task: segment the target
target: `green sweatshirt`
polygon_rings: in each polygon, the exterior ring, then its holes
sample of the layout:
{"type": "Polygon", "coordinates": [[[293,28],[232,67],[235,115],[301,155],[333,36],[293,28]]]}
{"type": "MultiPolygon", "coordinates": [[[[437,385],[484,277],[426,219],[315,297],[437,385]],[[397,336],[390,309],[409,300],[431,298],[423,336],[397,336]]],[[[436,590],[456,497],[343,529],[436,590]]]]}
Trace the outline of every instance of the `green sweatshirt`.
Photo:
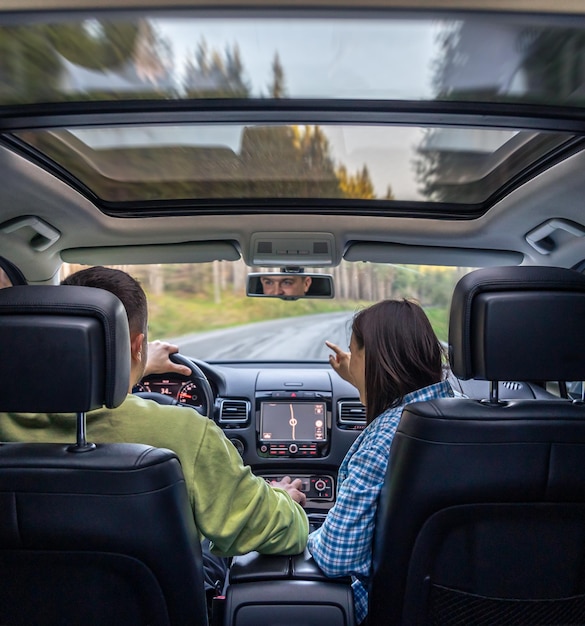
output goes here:
{"type": "MultiPolygon", "coordinates": [[[[98,409],[87,414],[87,439],[97,443],[140,443],[173,450],[180,459],[196,524],[201,534],[212,542],[212,552],[222,556],[242,554],[255,550],[267,554],[296,554],[302,552],[307,542],[308,522],[303,509],[283,490],[269,486],[262,478],[253,475],[249,467],[243,465],[240,455],[218,426],[211,420],[188,408],[164,405],[129,394],[123,404],[115,409],[98,409]]],[[[0,441],[51,442],[62,443],[75,441],[76,426],[75,417],[70,414],[25,414],[9,413],[0,415],[0,441]]]]}

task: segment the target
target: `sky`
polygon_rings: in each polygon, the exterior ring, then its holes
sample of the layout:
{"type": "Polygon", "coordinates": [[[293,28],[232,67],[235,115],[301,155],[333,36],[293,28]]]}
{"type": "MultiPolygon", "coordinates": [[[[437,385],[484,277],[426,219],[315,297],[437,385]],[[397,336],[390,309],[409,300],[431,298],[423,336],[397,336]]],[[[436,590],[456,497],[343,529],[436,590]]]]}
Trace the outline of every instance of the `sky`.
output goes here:
{"type": "Polygon", "coordinates": [[[204,19],[156,20],[157,29],[171,43],[178,68],[182,65],[181,60],[193,54],[201,40],[205,39],[209,49],[223,51],[237,44],[254,96],[267,95],[272,73],[271,66],[276,52],[284,68],[288,93],[295,97],[315,97],[324,96],[374,98],[423,98],[431,95],[430,80],[438,26],[436,22],[404,20],[393,22],[372,19],[358,20],[241,19],[204,19]]]}
{"type": "MultiPolygon", "coordinates": [[[[419,99],[431,97],[432,62],[436,52],[438,23],[431,21],[400,20],[392,23],[373,19],[326,19],[310,21],[296,19],[222,19],[174,20],[157,20],[157,30],[171,43],[176,67],[183,68],[187,58],[192,57],[200,41],[204,38],[209,50],[225,51],[237,44],[252,93],[255,97],[268,95],[274,57],[277,52],[284,71],[287,96],[300,98],[334,97],[339,98],[364,98],[419,99]]],[[[381,158],[371,160],[370,174],[378,195],[383,196],[389,183],[397,197],[416,199],[411,160],[403,158],[405,147],[415,145],[420,138],[421,129],[401,127],[390,133],[380,133],[379,127],[340,130],[323,126],[334,153],[341,154],[350,172],[363,168],[363,146],[379,152],[381,158]]]]}

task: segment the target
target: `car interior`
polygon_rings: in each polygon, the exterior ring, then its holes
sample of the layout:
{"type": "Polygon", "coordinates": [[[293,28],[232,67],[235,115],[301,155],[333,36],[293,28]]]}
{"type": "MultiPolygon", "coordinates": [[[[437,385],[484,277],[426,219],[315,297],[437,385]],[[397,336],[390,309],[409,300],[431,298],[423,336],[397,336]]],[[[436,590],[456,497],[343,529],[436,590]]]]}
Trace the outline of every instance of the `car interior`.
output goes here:
{"type": "Polygon", "coordinates": [[[61,279],[80,268],[104,264],[137,275],[149,297],[149,338],[178,345],[174,360],[192,371],[149,374],[133,390],[144,398],[199,413],[219,426],[252,472],[270,482],[288,476],[301,479],[310,531],[318,529],[336,500],[339,467],[351,446],[368,425],[358,389],[332,371],[326,339],[346,350],[354,313],[384,298],[414,298],[427,311],[445,348],[445,374],[457,397],[412,404],[402,414],[378,506],[367,625],[585,624],[585,383],[585,209],[585,8],[580,0],[398,0],[270,2],[178,0],[169,6],[154,0],[6,0],[0,4],[0,371],[0,412],[63,412],[77,415],[77,439],[57,444],[0,442],[0,569],[6,582],[0,593],[0,623],[12,626],[70,624],[357,626],[349,577],[327,578],[307,552],[294,556],[240,555],[232,559],[228,583],[208,615],[202,581],[200,545],[175,452],[135,443],[107,444],[93,441],[84,415],[95,408],[120,406],[128,388],[128,327],[120,301],[89,288],[61,288],[61,279]]]}

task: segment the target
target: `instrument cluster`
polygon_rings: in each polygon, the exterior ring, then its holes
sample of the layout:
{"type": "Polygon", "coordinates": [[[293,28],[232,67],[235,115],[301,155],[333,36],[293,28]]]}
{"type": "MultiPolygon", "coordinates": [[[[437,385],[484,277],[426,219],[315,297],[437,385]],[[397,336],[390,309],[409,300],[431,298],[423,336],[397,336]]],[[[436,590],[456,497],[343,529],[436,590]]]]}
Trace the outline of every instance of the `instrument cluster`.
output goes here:
{"type": "Polygon", "coordinates": [[[144,392],[159,393],[166,396],[170,396],[180,404],[186,404],[198,408],[204,404],[204,397],[196,382],[179,375],[175,376],[167,374],[161,375],[151,375],[142,379],[133,389],[133,393],[140,392],[144,392]]]}

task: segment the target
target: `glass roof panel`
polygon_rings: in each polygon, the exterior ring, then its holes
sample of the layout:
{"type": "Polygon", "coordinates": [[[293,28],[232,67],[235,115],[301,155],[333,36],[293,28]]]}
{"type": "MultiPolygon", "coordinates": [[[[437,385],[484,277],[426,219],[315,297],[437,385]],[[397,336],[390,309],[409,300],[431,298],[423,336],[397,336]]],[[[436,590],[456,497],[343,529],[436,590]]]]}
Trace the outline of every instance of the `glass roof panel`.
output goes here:
{"type": "Polygon", "coordinates": [[[275,198],[349,199],[446,202],[462,205],[481,203],[538,159],[571,139],[569,134],[502,129],[356,125],[251,125],[218,124],[174,126],[126,126],[18,131],[15,136],[66,170],[102,200],[108,202],[275,198]]]}
{"type": "Polygon", "coordinates": [[[585,105],[585,23],[582,18],[552,16],[447,14],[355,13],[345,18],[322,12],[302,16],[290,10],[286,16],[263,17],[253,12],[238,16],[186,13],[176,16],[103,13],[103,20],[62,13],[56,18],[0,17],[0,105],[97,100],[219,98],[262,98],[420,100],[463,100],[581,106],[585,105]]]}

